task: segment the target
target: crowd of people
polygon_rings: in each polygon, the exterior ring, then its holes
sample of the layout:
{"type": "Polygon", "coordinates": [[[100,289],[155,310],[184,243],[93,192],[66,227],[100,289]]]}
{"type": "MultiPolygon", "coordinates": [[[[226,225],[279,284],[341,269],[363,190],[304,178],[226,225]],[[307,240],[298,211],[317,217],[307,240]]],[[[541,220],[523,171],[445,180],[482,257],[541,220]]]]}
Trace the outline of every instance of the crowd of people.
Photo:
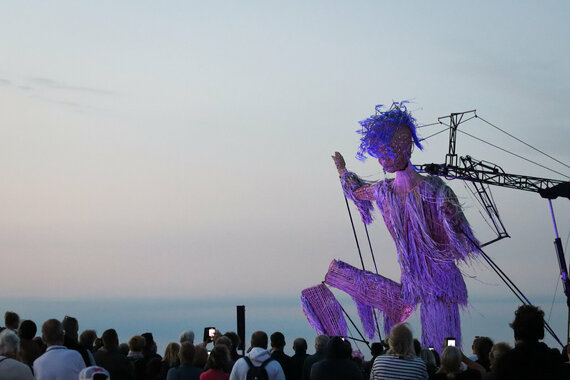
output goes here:
{"type": "Polygon", "coordinates": [[[370,345],[372,360],[364,362],[362,354],[353,350],[349,340],[341,337],[317,336],[314,342],[315,354],[307,355],[308,345],[304,338],[296,338],[293,343],[294,356],[284,354],[285,338],[281,332],[275,332],[269,336],[263,330],[252,333],[249,349],[244,357],[238,354],[240,339],[236,332],[217,333],[212,337],[213,347],[209,352],[207,342],[194,344],[194,332],[182,331],[178,340],[167,345],[163,356],[159,355],[151,332],[131,337],[128,342],[120,344],[117,332],[113,329],[105,330],[99,338],[94,330],[86,330],[79,334],[79,324],[75,318],[67,316],[62,320],[50,319],[44,322],[41,328],[41,336],[37,336],[37,325],[31,320],[21,321],[17,313],[5,312],[5,325],[0,332],[0,380],[211,380],[244,380],[248,379],[295,380],[429,379],[484,380],[519,379],[570,379],[570,351],[567,345],[562,352],[541,342],[544,337],[544,314],[538,307],[523,305],[515,313],[515,318],[511,325],[514,333],[514,346],[504,342],[496,343],[489,337],[476,337],[472,344],[473,357],[466,357],[458,347],[449,345],[440,353],[422,345],[413,335],[407,324],[401,323],[394,326],[385,342],[377,342],[370,345]]]}

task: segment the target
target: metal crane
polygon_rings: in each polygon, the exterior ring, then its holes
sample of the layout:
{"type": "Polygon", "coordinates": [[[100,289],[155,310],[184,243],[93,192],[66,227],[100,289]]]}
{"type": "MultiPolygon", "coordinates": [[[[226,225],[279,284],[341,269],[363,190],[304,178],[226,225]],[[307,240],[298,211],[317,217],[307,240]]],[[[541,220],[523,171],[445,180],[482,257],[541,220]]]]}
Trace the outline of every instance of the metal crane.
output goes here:
{"type": "MultiPolygon", "coordinates": [[[[475,186],[476,193],[492,223],[498,238],[480,245],[480,248],[509,236],[501,220],[496,206],[486,189],[485,185],[492,185],[527,191],[536,192],[543,198],[548,200],[555,232],[555,238],[554,243],[560,269],[560,274],[562,281],[569,311],[568,318],[567,343],[570,343],[570,281],[561,240],[559,236],[551,200],[561,197],[570,199],[570,182],[544,178],[505,173],[503,169],[495,164],[484,161],[477,160],[468,155],[460,158],[456,153],[456,143],[457,129],[461,123],[477,117],[475,109],[438,118],[439,122],[449,126],[449,149],[446,155],[444,164],[425,164],[417,166],[418,171],[443,177],[447,179],[459,179],[470,182],[475,186]],[[444,122],[448,120],[448,125],[444,122]],[[467,114],[468,118],[464,119],[467,114]]],[[[548,325],[547,329],[553,334],[554,338],[558,340],[554,333],[548,325]]],[[[523,294],[524,301],[530,303],[523,294]]],[[[497,266],[491,261],[492,266],[497,266]]]]}

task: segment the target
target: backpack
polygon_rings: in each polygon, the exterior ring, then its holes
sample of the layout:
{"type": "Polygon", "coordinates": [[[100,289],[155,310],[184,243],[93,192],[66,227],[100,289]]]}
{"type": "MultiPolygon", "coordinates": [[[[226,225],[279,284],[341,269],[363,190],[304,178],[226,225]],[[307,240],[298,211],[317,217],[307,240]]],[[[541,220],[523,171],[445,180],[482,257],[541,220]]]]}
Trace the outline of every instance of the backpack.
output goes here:
{"type": "Polygon", "coordinates": [[[247,373],[246,380],[269,380],[269,376],[265,368],[268,363],[274,359],[269,358],[262,363],[259,367],[254,366],[249,357],[244,356],[244,359],[248,365],[249,369],[247,373]]]}

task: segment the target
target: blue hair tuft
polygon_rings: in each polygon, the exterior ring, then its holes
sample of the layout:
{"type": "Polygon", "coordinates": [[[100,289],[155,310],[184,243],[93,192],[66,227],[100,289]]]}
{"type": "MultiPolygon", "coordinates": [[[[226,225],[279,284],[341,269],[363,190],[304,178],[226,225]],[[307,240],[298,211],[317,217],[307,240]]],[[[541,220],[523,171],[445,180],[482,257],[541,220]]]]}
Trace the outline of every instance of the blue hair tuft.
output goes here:
{"type": "MultiPolygon", "coordinates": [[[[407,101],[393,102],[391,106],[388,110],[383,110],[384,105],[375,105],[376,114],[368,118],[359,122],[362,128],[356,132],[362,135],[361,142],[356,158],[362,161],[366,160],[366,154],[372,157],[381,158],[384,156],[379,152],[379,148],[388,145],[398,127],[404,125],[410,129],[414,143],[419,149],[423,149],[416,132],[416,121],[411,115],[406,106],[407,101]]],[[[387,157],[393,157],[394,153],[388,146],[387,157]]]]}

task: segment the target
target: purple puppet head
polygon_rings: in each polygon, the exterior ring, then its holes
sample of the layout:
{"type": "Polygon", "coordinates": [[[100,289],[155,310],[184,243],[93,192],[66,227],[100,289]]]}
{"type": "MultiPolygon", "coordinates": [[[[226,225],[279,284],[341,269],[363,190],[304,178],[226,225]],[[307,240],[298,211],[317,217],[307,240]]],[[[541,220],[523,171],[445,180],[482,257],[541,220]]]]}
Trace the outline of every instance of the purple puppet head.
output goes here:
{"type": "Polygon", "coordinates": [[[356,132],[362,135],[359,150],[356,156],[358,159],[364,161],[367,155],[378,159],[385,158],[394,158],[397,154],[389,144],[397,129],[402,126],[408,127],[410,131],[414,143],[418,148],[423,149],[416,132],[416,121],[406,107],[407,100],[400,102],[393,102],[391,106],[388,110],[383,110],[384,105],[376,105],[376,114],[368,118],[359,122],[362,128],[356,132]]]}

